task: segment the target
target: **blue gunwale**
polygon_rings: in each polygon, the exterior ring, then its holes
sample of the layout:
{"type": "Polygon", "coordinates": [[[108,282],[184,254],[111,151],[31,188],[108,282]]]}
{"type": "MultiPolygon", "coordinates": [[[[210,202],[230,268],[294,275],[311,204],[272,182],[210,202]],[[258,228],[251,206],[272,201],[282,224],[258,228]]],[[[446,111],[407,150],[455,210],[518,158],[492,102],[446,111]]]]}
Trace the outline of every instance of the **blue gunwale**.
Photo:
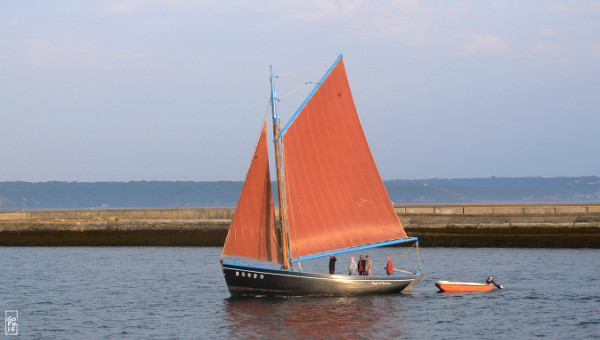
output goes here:
{"type": "MultiPolygon", "coordinates": [[[[237,267],[242,270],[251,271],[249,272],[260,271],[275,272],[277,273],[286,272],[291,274],[296,273],[301,274],[299,273],[319,276],[323,276],[327,274],[306,272],[302,270],[294,270],[290,268],[287,269],[271,267],[254,264],[248,264],[240,263],[236,261],[231,262],[229,261],[223,261],[222,264],[229,267],[237,267]]],[[[399,277],[408,276],[417,276],[421,274],[421,270],[417,269],[412,273],[395,273],[391,276],[387,276],[387,278],[399,277]]],[[[364,277],[364,279],[372,279],[380,276],[371,276],[369,277],[364,277]]],[[[356,276],[352,278],[363,278],[359,276],[356,276]]],[[[345,274],[342,276],[347,277],[347,275],[345,274]]]]}

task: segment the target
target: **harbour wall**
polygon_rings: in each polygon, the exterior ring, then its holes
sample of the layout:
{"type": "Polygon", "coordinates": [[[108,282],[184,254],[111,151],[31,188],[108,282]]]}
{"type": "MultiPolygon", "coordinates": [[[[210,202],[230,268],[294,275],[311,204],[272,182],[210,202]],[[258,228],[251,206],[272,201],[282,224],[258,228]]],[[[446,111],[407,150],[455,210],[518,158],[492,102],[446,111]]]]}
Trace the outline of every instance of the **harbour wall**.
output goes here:
{"type": "MultiPolygon", "coordinates": [[[[42,211],[16,211],[0,212],[0,246],[222,246],[234,212],[234,208],[191,208],[185,209],[46,210],[42,211]]],[[[424,247],[520,247],[553,248],[600,248],[600,204],[512,205],[396,205],[395,209],[408,235],[419,237],[419,244],[424,247]]]]}
{"type": "Polygon", "coordinates": [[[397,206],[395,208],[409,236],[418,236],[421,246],[444,247],[512,247],[535,248],[600,248],[600,204],[559,204],[555,205],[443,205],[397,206]]]}

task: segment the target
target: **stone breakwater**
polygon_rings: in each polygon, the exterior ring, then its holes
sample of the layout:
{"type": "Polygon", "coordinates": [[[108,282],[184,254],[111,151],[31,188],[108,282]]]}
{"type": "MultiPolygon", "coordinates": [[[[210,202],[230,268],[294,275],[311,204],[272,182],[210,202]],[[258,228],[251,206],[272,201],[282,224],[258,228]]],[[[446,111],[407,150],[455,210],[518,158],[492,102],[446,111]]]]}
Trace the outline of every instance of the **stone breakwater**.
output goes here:
{"type": "Polygon", "coordinates": [[[199,208],[197,209],[134,209],[112,210],[68,210],[34,211],[0,212],[0,246],[222,246],[226,236],[234,212],[234,208],[199,208]]]}
{"type": "Polygon", "coordinates": [[[535,248],[600,248],[600,204],[565,204],[561,205],[448,205],[396,206],[396,210],[409,236],[418,236],[421,246],[456,247],[512,247],[535,248]]]}
{"type": "MultiPolygon", "coordinates": [[[[234,212],[233,208],[200,208],[196,209],[149,209],[25,211],[0,212],[0,246],[222,246],[234,212]]],[[[539,247],[562,248],[600,248],[600,204],[559,205],[420,205],[394,206],[408,236],[418,236],[422,247],[539,247]]]]}

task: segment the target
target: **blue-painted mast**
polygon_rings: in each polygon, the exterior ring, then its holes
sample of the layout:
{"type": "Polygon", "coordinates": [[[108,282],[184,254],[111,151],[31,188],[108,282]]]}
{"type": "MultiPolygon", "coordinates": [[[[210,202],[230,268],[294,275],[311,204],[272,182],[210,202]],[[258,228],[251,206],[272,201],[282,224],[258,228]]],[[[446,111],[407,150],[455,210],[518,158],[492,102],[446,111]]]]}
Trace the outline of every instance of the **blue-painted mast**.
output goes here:
{"type": "Polygon", "coordinates": [[[279,77],[273,74],[273,68],[271,64],[270,69],[271,97],[271,103],[273,126],[273,139],[275,150],[275,155],[277,175],[279,206],[279,236],[282,249],[283,259],[283,269],[287,269],[291,266],[293,266],[289,254],[289,235],[285,202],[284,181],[282,159],[282,147],[280,123],[280,119],[277,113],[277,108],[276,104],[277,100],[274,83],[274,79],[279,77]]]}

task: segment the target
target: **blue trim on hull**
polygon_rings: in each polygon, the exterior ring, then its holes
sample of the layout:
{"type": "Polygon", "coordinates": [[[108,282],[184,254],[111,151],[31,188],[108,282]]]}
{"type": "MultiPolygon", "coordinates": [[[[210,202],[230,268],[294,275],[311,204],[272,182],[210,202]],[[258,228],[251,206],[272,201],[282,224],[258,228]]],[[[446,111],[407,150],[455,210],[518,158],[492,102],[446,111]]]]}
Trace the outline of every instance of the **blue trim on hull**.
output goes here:
{"type": "MultiPolygon", "coordinates": [[[[328,274],[309,273],[301,271],[295,271],[290,269],[276,268],[257,265],[245,264],[234,262],[223,262],[222,265],[229,268],[238,268],[241,270],[252,272],[260,272],[258,271],[267,272],[277,272],[283,275],[289,275],[293,276],[300,275],[318,276],[321,277],[328,274]]],[[[410,277],[417,276],[421,274],[421,270],[417,270],[411,274],[397,273],[391,276],[387,276],[387,278],[396,278],[406,276],[410,277]]],[[[379,276],[362,276],[358,275],[354,276],[348,275],[342,275],[343,277],[350,276],[354,278],[362,280],[366,280],[375,278],[379,278],[379,276]]]]}

